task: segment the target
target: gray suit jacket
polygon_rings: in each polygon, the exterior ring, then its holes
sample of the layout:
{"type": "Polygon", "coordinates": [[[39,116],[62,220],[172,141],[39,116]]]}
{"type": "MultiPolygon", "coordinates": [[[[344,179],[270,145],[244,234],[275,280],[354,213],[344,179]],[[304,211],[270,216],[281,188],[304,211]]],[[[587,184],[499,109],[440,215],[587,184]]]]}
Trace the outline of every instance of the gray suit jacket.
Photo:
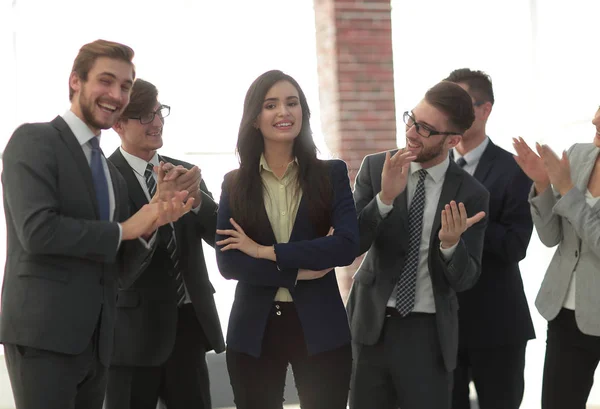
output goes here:
{"type": "Polygon", "coordinates": [[[99,356],[105,366],[110,362],[114,329],[117,282],[126,287],[133,282],[150,261],[152,252],[136,240],[122,242],[119,248],[119,228],[116,222],[129,218],[126,184],[115,167],[108,163],[115,196],[114,222],[100,220],[89,164],[77,139],[63,119],[58,117],[49,123],[25,124],[16,130],[6,146],[3,157],[2,183],[7,230],[7,257],[3,284],[0,323],[0,342],[20,345],[74,355],[81,353],[89,344],[95,329],[99,327],[99,356]]]}
{"type": "MultiPolygon", "coordinates": [[[[381,189],[381,174],[385,156],[384,152],[365,157],[357,176],[354,194],[359,220],[361,253],[368,252],[355,275],[347,306],[351,326],[353,341],[359,344],[374,345],[379,339],[384,324],[386,304],[402,271],[408,247],[408,214],[406,190],[395,199],[393,210],[384,218],[380,216],[376,198],[381,189]]],[[[447,170],[431,234],[428,264],[433,289],[439,340],[447,371],[455,369],[458,344],[458,304],[455,292],[467,290],[475,284],[481,272],[481,260],[484,236],[487,218],[471,227],[463,234],[452,258],[447,263],[440,255],[438,233],[441,226],[440,215],[444,205],[453,200],[464,203],[469,217],[480,211],[488,211],[489,193],[479,182],[451,161],[447,170]]]]}
{"type": "Polygon", "coordinates": [[[575,315],[578,327],[583,333],[594,336],[600,336],[600,281],[598,277],[600,262],[600,201],[592,209],[586,204],[585,194],[590,176],[600,150],[593,144],[575,144],[569,149],[568,154],[571,166],[571,176],[575,186],[563,198],[551,189],[547,189],[543,194],[535,197],[534,186],[530,193],[531,212],[534,224],[541,241],[548,247],[558,246],[546,273],[536,300],[536,306],[542,316],[548,320],[554,319],[562,308],[573,272],[577,270],[576,287],[576,308],[575,315]]]}

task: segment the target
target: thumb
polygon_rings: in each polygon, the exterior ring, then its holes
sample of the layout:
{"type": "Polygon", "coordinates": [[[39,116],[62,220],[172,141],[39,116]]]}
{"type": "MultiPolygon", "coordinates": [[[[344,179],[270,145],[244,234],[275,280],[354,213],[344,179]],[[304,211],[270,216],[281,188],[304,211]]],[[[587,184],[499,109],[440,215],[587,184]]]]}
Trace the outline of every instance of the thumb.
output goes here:
{"type": "Polygon", "coordinates": [[[483,219],[486,215],[486,213],[482,211],[469,218],[467,218],[467,228],[469,228],[473,225],[477,223],[483,219]]]}

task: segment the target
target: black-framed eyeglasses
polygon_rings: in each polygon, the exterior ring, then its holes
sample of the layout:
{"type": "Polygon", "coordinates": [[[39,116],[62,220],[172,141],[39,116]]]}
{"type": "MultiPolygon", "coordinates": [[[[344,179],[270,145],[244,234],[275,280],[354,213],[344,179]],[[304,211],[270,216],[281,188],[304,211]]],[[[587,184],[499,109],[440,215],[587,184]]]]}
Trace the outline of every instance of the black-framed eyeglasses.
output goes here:
{"type": "Polygon", "coordinates": [[[157,110],[137,117],[130,117],[130,119],[135,119],[139,120],[141,124],[147,124],[152,123],[156,115],[157,115],[164,124],[164,118],[170,115],[170,106],[165,105],[161,105],[157,110]]]}
{"type": "Polygon", "coordinates": [[[487,102],[488,101],[475,101],[474,103],[473,101],[473,106],[476,107],[477,107],[481,106],[487,102]]]}
{"type": "Polygon", "coordinates": [[[462,135],[461,133],[453,132],[442,132],[434,130],[429,127],[428,126],[418,122],[415,119],[407,110],[403,115],[403,120],[406,125],[410,128],[410,127],[414,126],[417,133],[424,138],[428,138],[435,135],[462,135]]]}

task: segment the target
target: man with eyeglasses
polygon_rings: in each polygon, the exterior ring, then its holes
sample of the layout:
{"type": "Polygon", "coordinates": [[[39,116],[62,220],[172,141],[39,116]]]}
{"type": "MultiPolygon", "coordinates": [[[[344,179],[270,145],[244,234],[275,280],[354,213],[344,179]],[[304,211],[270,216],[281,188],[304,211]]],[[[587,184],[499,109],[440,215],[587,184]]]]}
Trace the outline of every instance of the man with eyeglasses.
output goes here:
{"type": "Polygon", "coordinates": [[[462,140],[451,152],[453,159],[485,186],[490,193],[490,207],[482,257],[482,275],[475,287],[468,291],[459,294],[459,347],[457,368],[454,373],[453,409],[470,409],[469,385],[472,380],[477,390],[479,409],[516,409],[520,406],[524,391],[524,373],[526,345],[528,340],[536,338],[518,264],[525,257],[533,226],[528,199],[531,182],[515,161],[512,154],[495,145],[487,136],[486,125],[494,103],[494,94],[490,77],[483,72],[464,68],[453,71],[447,79],[459,85],[469,93],[473,102],[475,117],[473,125],[465,131],[462,140]]]}
{"type": "Polygon", "coordinates": [[[217,206],[203,181],[198,167],[156,153],[163,145],[162,137],[164,122],[171,108],[158,102],[158,89],[149,82],[137,78],[132,88],[130,104],[113,127],[121,139],[121,146],[109,158],[123,176],[128,186],[130,208],[137,209],[165,190],[185,188],[194,199],[192,211],[178,221],[159,230],[158,246],[148,267],[131,287],[118,293],[114,351],[109,372],[105,409],[155,409],[158,401],[170,409],[211,409],[209,377],[205,356],[206,351],[214,350],[218,353],[224,350],[224,341],[213,295],[214,289],[209,280],[202,248],[202,239],[214,247],[217,206]],[[168,172],[166,176],[157,175],[155,170],[161,162],[168,172]]]}
{"type": "Polygon", "coordinates": [[[474,119],[471,97],[461,87],[450,82],[441,82],[430,89],[411,112],[406,112],[403,117],[406,127],[406,148],[366,156],[357,175],[354,193],[361,237],[361,253],[368,251],[355,276],[347,307],[351,326],[354,350],[354,367],[350,399],[350,409],[448,409],[450,405],[453,371],[455,367],[458,342],[457,303],[456,293],[471,288],[480,276],[480,264],[489,194],[475,179],[449,160],[448,152],[460,142],[463,132],[469,129],[474,119]]]}

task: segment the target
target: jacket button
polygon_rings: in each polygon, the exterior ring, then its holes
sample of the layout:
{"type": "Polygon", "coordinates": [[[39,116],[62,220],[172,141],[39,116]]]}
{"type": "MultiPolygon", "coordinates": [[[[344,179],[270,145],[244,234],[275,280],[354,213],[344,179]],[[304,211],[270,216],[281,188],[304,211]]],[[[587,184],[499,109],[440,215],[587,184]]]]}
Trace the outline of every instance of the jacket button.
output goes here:
{"type": "Polygon", "coordinates": [[[578,257],[578,252],[579,251],[575,250],[575,257],[578,257]]]}

